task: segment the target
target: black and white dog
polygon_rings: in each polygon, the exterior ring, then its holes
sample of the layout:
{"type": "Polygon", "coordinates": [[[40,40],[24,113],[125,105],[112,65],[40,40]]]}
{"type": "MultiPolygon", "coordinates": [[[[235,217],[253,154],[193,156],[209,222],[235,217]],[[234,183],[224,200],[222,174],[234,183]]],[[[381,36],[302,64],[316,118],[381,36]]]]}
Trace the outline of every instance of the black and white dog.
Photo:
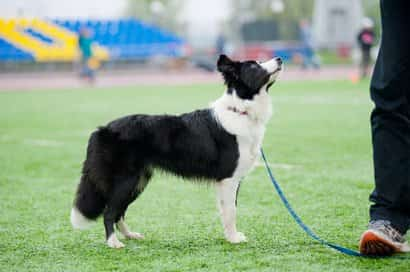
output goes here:
{"type": "Polygon", "coordinates": [[[226,92],[208,108],[177,116],[169,115],[132,115],[115,120],[93,132],[89,140],[86,159],[83,166],[82,174],[71,213],[71,222],[74,228],[82,229],[98,217],[103,214],[107,243],[109,247],[118,248],[125,246],[118,239],[114,231],[114,224],[126,238],[137,239],[144,238],[141,234],[130,231],[124,221],[125,213],[129,204],[139,196],[147,185],[154,169],[161,169],[181,177],[214,182],[217,190],[217,200],[220,211],[226,239],[232,243],[246,242],[246,236],[236,230],[236,198],[240,181],[253,167],[258,157],[266,125],[272,113],[271,101],[268,92],[269,87],[273,84],[282,68],[281,58],[275,58],[263,63],[253,61],[235,62],[222,54],[217,61],[217,69],[223,75],[227,88],[226,92]]]}

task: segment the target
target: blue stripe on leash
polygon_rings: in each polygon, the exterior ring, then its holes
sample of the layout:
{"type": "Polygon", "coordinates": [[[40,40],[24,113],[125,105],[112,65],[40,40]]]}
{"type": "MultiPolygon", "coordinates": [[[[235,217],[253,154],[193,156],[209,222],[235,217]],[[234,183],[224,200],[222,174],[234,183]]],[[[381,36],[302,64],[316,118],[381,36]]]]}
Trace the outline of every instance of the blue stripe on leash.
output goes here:
{"type": "MultiPolygon", "coordinates": [[[[347,255],[356,257],[373,258],[386,258],[383,256],[372,256],[364,255],[357,251],[349,249],[339,245],[331,243],[323,239],[313,232],[301,219],[296,213],[285,196],[281,188],[278,183],[273,176],[272,171],[268,163],[265,155],[262,148],[261,150],[261,154],[269,176],[279,196],[290,214],[297,223],[304,231],[306,233],[312,238],[322,244],[328,247],[335,249],[335,250],[347,255]]],[[[400,256],[396,256],[391,258],[406,259],[410,259],[405,257],[400,256]]]]}

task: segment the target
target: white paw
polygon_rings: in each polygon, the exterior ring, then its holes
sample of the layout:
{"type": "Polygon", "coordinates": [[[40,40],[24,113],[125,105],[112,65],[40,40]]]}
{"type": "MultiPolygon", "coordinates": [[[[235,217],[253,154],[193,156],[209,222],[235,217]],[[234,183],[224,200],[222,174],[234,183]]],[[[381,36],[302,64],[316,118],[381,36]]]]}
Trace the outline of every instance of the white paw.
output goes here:
{"type": "Polygon", "coordinates": [[[112,234],[107,241],[107,245],[112,248],[118,248],[116,249],[123,248],[124,246],[124,244],[118,240],[118,239],[115,234],[112,234]]]}
{"type": "Polygon", "coordinates": [[[129,239],[144,239],[144,235],[140,233],[134,232],[130,232],[125,235],[124,236],[129,239]]]}
{"type": "Polygon", "coordinates": [[[239,232],[237,232],[235,233],[226,235],[226,239],[231,243],[238,244],[236,243],[247,242],[247,238],[246,237],[243,233],[239,232]]]}

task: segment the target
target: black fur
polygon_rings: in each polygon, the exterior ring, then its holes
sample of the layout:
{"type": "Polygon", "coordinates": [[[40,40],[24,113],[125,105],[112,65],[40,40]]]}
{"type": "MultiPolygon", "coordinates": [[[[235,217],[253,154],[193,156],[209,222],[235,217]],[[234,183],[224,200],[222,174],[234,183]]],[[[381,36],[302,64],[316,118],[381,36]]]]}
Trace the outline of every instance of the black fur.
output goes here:
{"type": "MultiPolygon", "coordinates": [[[[161,169],[185,178],[189,178],[200,181],[218,181],[232,176],[237,166],[239,155],[239,151],[236,136],[230,134],[220,126],[214,117],[211,109],[196,111],[178,116],[166,115],[137,115],[127,116],[113,121],[107,125],[100,128],[92,134],[89,140],[86,159],[83,165],[82,175],[74,203],[75,207],[87,218],[95,219],[103,213],[107,239],[114,232],[114,224],[124,217],[128,205],[132,202],[143,192],[151,177],[154,169],[161,169]]],[[[217,62],[218,70],[222,73],[228,88],[227,92],[231,94],[233,88],[241,99],[252,99],[269,80],[270,74],[254,61],[239,62],[231,60],[222,54],[217,62]]]]}
{"type": "Polygon", "coordinates": [[[146,115],[133,115],[118,119],[99,129],[92,134],[89,141],[87,152],[87,157],[84,163],[81,179],[76,196],[75,205],[82,214],[90,219],[94,219],[103,213],[107,239],[113,231],[113,225],[124,215],[128,205],[142,193],[152,174],[152,170],[156,168],[171,172],[179,176],[198,180],[219,181],[232,175],[237,165],[239,155],[236,137],[225,131],[216,121],[211,110],[200,110],[179,116],[163,115],[152,116],[146,115]]]}

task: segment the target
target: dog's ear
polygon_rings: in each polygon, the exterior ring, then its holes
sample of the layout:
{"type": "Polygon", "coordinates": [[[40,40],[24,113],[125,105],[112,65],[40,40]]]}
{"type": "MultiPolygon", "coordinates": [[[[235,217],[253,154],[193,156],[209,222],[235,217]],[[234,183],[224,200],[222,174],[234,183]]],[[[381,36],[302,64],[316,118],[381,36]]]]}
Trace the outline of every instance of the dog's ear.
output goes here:
{"type": "Polygon", "coordinates": [[[217,63],[217,68],[219,72],[224,73],[231,73],[235,72],[235,62],[230,59],[230,58],[223,54],[221,55],[220,55],[218,60],[217,63]]]}

